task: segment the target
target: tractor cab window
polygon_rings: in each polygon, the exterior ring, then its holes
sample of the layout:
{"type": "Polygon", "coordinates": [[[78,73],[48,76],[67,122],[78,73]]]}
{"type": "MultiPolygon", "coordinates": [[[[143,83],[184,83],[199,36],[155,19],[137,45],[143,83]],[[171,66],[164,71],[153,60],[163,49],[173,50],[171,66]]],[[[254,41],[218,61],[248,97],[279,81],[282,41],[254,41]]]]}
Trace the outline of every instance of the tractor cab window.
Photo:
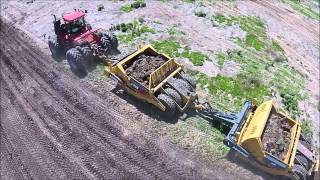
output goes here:
{"type": "Polygon", "coordinates": [[[75,21],[70,23],[70,29],[71,33],[76,33],[80,30],[82,29],[82,28],[85,24],[84,18],[83,17],[75,21]]]}

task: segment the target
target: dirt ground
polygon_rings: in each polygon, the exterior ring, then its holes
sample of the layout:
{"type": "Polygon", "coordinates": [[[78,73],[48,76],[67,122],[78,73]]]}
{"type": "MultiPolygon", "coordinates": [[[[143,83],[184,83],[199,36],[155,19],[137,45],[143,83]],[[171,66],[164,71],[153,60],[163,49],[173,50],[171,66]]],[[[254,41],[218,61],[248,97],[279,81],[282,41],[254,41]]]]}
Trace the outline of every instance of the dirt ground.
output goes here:
{"type": "Polygon", "coordinates": [[[269,118],[266,125],[266,128],[262,136],[262,141],[264,148],[265,151],[270,153],[276,157],[280,159],[284,159],[288,150],[291,138],[289,137],[291,136],[290,131],[291,127],[287,119],[276,115],[277,114],[272,114],[269,118]]]}
{"type": "MultiPolygon", "coordinates": [[[[28,4],[24,1],[1,1],[1,16],[10,19],[10,24],[1,25],[1,168],[1,179],[42,179],[46,178],[65,179],[131,178],[136,179],[272,179],[271,177],[253,168],[223,159],[210,162],[205,158],[184,150],[170,142],[163,131],[152,128],[160,120],[148,104],[139,103],[123,94],[113,93],[114,83],[103,78],[97,80],[95,69],[87,77],[80,80],[71,73],[65,60],[57,64],[51,57],[46,42],[48,37],[53,31],[51,14],[60,15],[75,8],[88,9],[87,19],[93,27],[107,29],[120,22],[129,22],[138,17],[143,17],[148,20],[157,21],[166,26],[178,25],[181,30],[187,33],[188,37],[180,40],[193,49],[211,53],[238,47],[229,39],[235,36],[242,37],[246,34],[238,27],[223,29],[218,27],[212,28],[211,23],[194,16],[195,5],[173,1],[166,3],[158,1],[147,1],[147,7],[128,13],[123,13],[118,9],[127,2],[103,1],[95,1],[91,3],[84,1],[47,1],[37,0],[28,4]],[[95,11],[98,4],[103,4],[106,9],[101,12],[95,11]],[[27,34],[21,33],[17,28],[25,30],[27,34]]],[[[268,24],[268,33],[280,42],[288,56],[290,64],[309,77],[306,88],[311,92],[310,102],[301,102],[301,108],[305,109],[313,122],[315,130],[319,131],[319,113],[316,107],[319,99],[319,31],[318,22],[304,18],[289,7],[274,1],[238,1],[233,4],[222,2],[204,9],[210,13],[225,12],[237,15],[259,15],[268,24]]],[[[212,62],[207,61],[199,70],[215,76],[220,69],[212,62]]],[[[126,50],[127,46],[120,46],[121,50],[126,50]]],[[[155,39],[162,37],[155,34],[155,39]]]]}
{"type": "Polygon", "coordinates": [[[1,23],[1,99],[1,157],[1,179],[47,179],[51,178],[58,179],[109,178],[114,179],[118,178],[151,179],[157,178],[170,179],[184,179],[188,177],[201,178],[200,174],[190,168],[182,165],[167,157],[159,147],[152,143],[139,138],[126,136],[120,131],[120,125],[113,119],[132,118],[120,114],[114,110],[117,106],[116,99],[102,100],[89,90],[80,87],[78,80],[69,78],[67,74],[62,74],[60,70],[48,62],[53,60],[40,52],[37,47],[30,43],[30,39],[10,25],[1,23]],[[111,104],[114,109],[109,108],[111,104]]]}
{"type": "Polygon", "coordinates": [[[147,86],[149,82],[149,75],[166,62],[166,61],[163,57],[159,56],[151,56],[143,54],[142,54],[138,56],[130,66],[126,67],[125,68],[126,72],[128,76],[132,76],[133,78],[147,86]]]}

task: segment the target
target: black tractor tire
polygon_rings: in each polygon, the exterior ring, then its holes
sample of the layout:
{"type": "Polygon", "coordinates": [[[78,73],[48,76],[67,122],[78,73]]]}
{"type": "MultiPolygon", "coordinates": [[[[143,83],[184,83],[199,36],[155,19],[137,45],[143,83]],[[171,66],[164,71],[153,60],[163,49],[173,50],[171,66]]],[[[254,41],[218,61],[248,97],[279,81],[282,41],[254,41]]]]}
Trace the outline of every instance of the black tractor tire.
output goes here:
{"type": "Polygon", "coordinates": [[[178,105],[181,105],[182,103],[182,99],[179,93],[175,90],[171,88],[167,88],[164,90],[166,94],[173,98],[178,105]]]}
{"type": "Polygon", "coordinates": [[[183,74],[181,74],[181,78],[186,81],[194,88],[196,88],[196,82],[194,78],[189,75],[185,73],[183,74]]]}
{"type": "Polygon", "coordinates": [[[82,63],[83,57],[79,51],[79,50],[75,48],[73,48],[69,49],[66,53],[66,58],[69,64],[72,71],[76,73],[85,73],[85,68],[83,64],[82,63]]]}
{"type": "Polygon", "coordinates": [[[59,57],[57,56],[61,55],[61,47],[58,41],[56,36],[55,35],[53,36],[49,36],[48,41],[48,45],[50,50],[53,57],[59,57]]]}
{"type": "Polygon", "coordinates": [[[84,59],[92,58],[93,57],[93,53],[90,47],[88,46],[83,46],[85,47],[80,47],[79,51],[80,51],[84,59]]]}
{"type": "Polygon", "coordinates": [[[176,105],[173,99],[173,97],[172,99],[169,95],[163,94],[159,94],[157,97],[160,102],[166,107],[165,111],[163,113],[164,116],[170,117],[174,115],[176,110],[176,105]]]}
{"type": "Polygon", "coordinates": [[[111,32],[104,32],[103,35],[104,36],[108,38],[111,44],[111,46],[113,49],[117,49],[118,47],[118,40],[115,34],[111,32]]]}
{"type": "Polygon", "coordinates": [[[292,171],[295,175],[296,177],[297,175],[298,180],[307,180],[307,171],[303,166],[298,164],[294,164],[292,171]]]}
{"type": "Polygon", "coordinates": [[[101,42],[102,48],[107,49],[107,50],[111,48],[112,48],[111,43],[108,37],[104,36],[102,36],[100,40],[101,40],[101,42]]]}
{"type": "Polygon", "coordinates": [[[294,160],[295,164],[300,164],[307,169],[309,169],[309,163],[306,157],[305,157],[301,155],[296,155],[295,158],[295,162],[294,160]]]}

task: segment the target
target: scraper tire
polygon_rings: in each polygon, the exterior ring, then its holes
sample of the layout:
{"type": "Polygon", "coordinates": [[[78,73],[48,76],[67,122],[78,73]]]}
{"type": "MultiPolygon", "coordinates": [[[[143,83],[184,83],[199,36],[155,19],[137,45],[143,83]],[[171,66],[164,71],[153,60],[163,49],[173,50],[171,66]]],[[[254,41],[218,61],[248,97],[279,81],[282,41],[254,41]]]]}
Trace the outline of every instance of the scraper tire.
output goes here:
{"type": "Polygon", "coordinates": [[[182,99],[179,93],[173,89],[171,88],[167,88],[164,90],[166,94],[173,98],[177,104],[181,105],[182,101],[182,99]]]}
{"type": "Polygon", "coordinates": [[[303,166],[307,169],[309,169],[309,163],[307,159],[308,158],[303,157],[305,156],[300,155],[296,155],[295,159],[295,163],[297,164],[301,164],[303,166]]]}
{"type": "Polygon", "coordinates": [[[182,94],[182,95],[187,96],[188,96],[191,91],[192,93],[192,88],[190,84],[185,81],[181,79],[175,79],[174,83],[172,84],[174,88],[182,94]]]}
{"type": "Polygon", "coordinates": [[[176,110],[176,106],[174,100],[169,96],[165,94],[159,94],[157,97],[160,102],[166,107],[165,112],[164,110],[163,115],[169,117],[174,115],[176,110]]]}
{"type": "Polygon", "coordinates": [[[194,88],[196,88],[196,82],[194,78],[189,75],[184,73],[184,74],[181,75],[181,78],[186,81],[194,88]]]}
{"type": "Polygon", "coordinates": [[[303,166],[298,164],[294,164],[293,169],[294,170],[292,170],[295,175],[296,177],[297,175],[298,180],[307,180],[307,171],[303,166]]]}

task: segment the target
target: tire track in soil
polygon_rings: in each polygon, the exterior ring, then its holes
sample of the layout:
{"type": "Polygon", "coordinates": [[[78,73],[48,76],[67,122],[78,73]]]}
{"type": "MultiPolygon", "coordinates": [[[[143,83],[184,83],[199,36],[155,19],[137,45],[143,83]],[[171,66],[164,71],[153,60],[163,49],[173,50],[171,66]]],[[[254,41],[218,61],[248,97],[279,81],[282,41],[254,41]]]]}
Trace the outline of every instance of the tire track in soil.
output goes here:
{"type": "MultiPolygon", "coordinates": [[[[6,66],[6,73],[1,72],[1,79],[15,86],[16,90],[10,89],[12,92],[21,93],[24,99],[37,114],[46,126],[56,138],[60,137],[60,142],[65,141],[64,145],[74,141],[74,143],[66,148],[75,149],[73,153],[78,155],[85,164],[86,168],[96,177],[108,177],[104,173],[109,167],[123,168],[123,174],[127,173],[131,169],[134,171],[141,169],[136,175],[141,174],[147,176],[140,176],[140,178],[152,177],[157,178],[173,178],[178,179],[182,178],[193,177],[194,173],[167,160],[161,154],[157,148],[152,148],[152,144],[147,147],[137,146],[134,141],[129,140],[122,137],[119,130],[115,128],[111,122],[111,120],[116,118],[109,113],[113,112],[103,112],[106,114],[97,114],[94,108],[102,109],[107,107],[101,104],[95,106],[87,98],[79,99],[88,95],[80,90],[69,86],[68,81],[64,82],[62,78],[50,67],[42,61],[48,59],[32,48],[28,46],[28,42],[24,42],[21,38],[7,36],[2,33],[3,39],[3,43],[12,49],[5,52],[10,56],[1,62],[2,67],[6,66]],[[67,134],[74,136],[78,133],[83,133],[78,141],[66,138],[67,134]],[[22,53],[14,51],[14,46],[22,46],[22,53]],[[35,97],[30,97],[30,93],[25,91],[28,86],[27,91],[33,89],[35,97]],[[54,127],[54,123],[58,124],[62,127],[54,127]],[[126,158],[128,162],[118,162],[126,158]],[[109,115],[109,121],[104,121],[109,115]],[[69,117],[62,120],[61,117],[69,117]],[[86,156],[86,150],[90,152],[86,156]],[[90,153],[96,152],[95,156],[90,153]],[[112,153],[117,154],[116,158],[112,153]],[[111,162],[107,165],[105,162],[111,162]],[[103,128],[99,127],[104,124],[103,128]],[[77,131],[71,129],[79,129],[77,131]],[[93,105],[92,109],[90,105],[93,105]]],[[[132,177],[137,177],[132,174],[128,174],[132,177]]],[[[120,177],[117,174],[113,177],[120,177]]],[[[119,173],[118,171],[113,173],[119,173]]]]}
{"type": "MultiPolygon", "coordinates": [[[[14,96],[11,89],[8,88],[8,84],[3,80],[3,76],[1,74],[1,93],[1,106],[6,108],[2,108],[2,112],[1,117],[5,121],[2,121],[1,132],[3,132],[4,136],[10,138],[12,143],[10,143],[14,152],[16,158],[21,159],[21,163],[24,168],[23,169],[27,171],[27,173],[30,177],[29,179],[33,178],[40,179],[45,177],[50,178],[54,173],[59,180],[66,176],[61,169],[63,164],[58,162],[66,157],[62,156],[49,139],[46,138],[40,130],[35,127],[36,125],[33,118],[25,112],[25,108],[22,108],[21,103],[20,105],[17,98],[12,96],[14,96]],[[29,169],[31,168],[35,169],[32,171],[29,169]]],[[[79,178],[83,177],[76,174],[82,174],[72,167],[68,167],[71,168],[69,178],[79,178]]],[[[67,162],[68,166],[73,164],[71,162],[67,162]]],[[[3,142],[2,141],[1,148],[3,147],[3,142]]],[[[64,169],[65,172],[68,172],[67,169],[64,169]]],[[[4,144],[6,147],[9,144],[4,144]]],[[[20,168],[18,166],[13,168],[20,168]]],[[[16,159],[12,160],[15,161],[16,159]]]]}
{"type": "MultiPolygon", "coordinates": [[[[65,134],[69,134],[71,138],[64,138],[64,145],[71,144],[74,140],[78,146],[70,146],[70,148],[77,149],[74,151],[81,151],[81,149],[83,149],[87,152],[84,154],[80,154],[82,158],[83,158],[85,162],[85,166],[89,169],[93,171],[95,175],[101,178],[105,177],[109,174],[101,174],[106,171],[105,169],[109,167],[114,167],[109,165],[103,169],[98,170],[89,163],[90,159],[87,154],[90,149],[87,147],[95,147],[95,145],[91,143],[87,142],[87,141],[84,137],[78,138],[80,139],[75,139],[77,135],[80,130],[71,132],[70,127],[66,126],[62,127],[62,129],[68,132],[58,132],[58,130],[55,130],[55,131],[50,128],[51,131],[54,131],[55,134],[60,134],[58,133],[65,134]],[[82,142],[86,140],[86,143],[82,142]]],[[[62,117],[68,117],[68,115],[64,114],[59,114],[55,109],[60,108],[56,106],[54,108],[52,105],[48,105],[48,103],[45,103],[41,102],[40,104],[42,105],[43,109],[48,115],[44,117],[40,118],[43,119],[48,119],[48,118],[54,121],[58,121],[58,123],[62,123],[63,122],[68,120],[62,117]],[[57,118],[62,118],[60,119],[57,118]]],[[[144,173],[137,170],[136,171],[142,174],[139,175],[144,175],[144,173]]],[[[105,163],[102,163],[108,165],[104,162],[110,162],[108,161],[102,161],[105,163]]],[[[114,151],[109,148],[107,149],[110,151],[114,151]]],[[[115,163],[114,159],[112,163],[112,164],[116,164],[115,163]]],[[[35,109],[35,111],[40,111],[39,109],[35,109]]],[[[33,105],[29,104],[33,107],[35,106],[33,103],[33,105]]],[[[130,173],[126,172],[126,176],[130,173]]],[[[130,164],[129,160],[126,163],[130,164]]],[[[120,166],[116,168],[120,169],[120,166]]],[[[75,120],[77,120],[81,117],[76,117],[79,118],[75,120]]],[[[48,96],[46,95],[48,94],[44,95],[42,96],[48,96]]],[[[80,131],[84,131],[83,129],[80,131]]],[[[91,135],[87,135],[85,136],[89,136],[91,135]]],[[[93,152],[91,149],[91,153],[93,152]]],[[[145,176],[143,177],[147,177],[149,176],[145,176]]],[[[100,159],[102,159],[101,156],[100,159]]]]}

